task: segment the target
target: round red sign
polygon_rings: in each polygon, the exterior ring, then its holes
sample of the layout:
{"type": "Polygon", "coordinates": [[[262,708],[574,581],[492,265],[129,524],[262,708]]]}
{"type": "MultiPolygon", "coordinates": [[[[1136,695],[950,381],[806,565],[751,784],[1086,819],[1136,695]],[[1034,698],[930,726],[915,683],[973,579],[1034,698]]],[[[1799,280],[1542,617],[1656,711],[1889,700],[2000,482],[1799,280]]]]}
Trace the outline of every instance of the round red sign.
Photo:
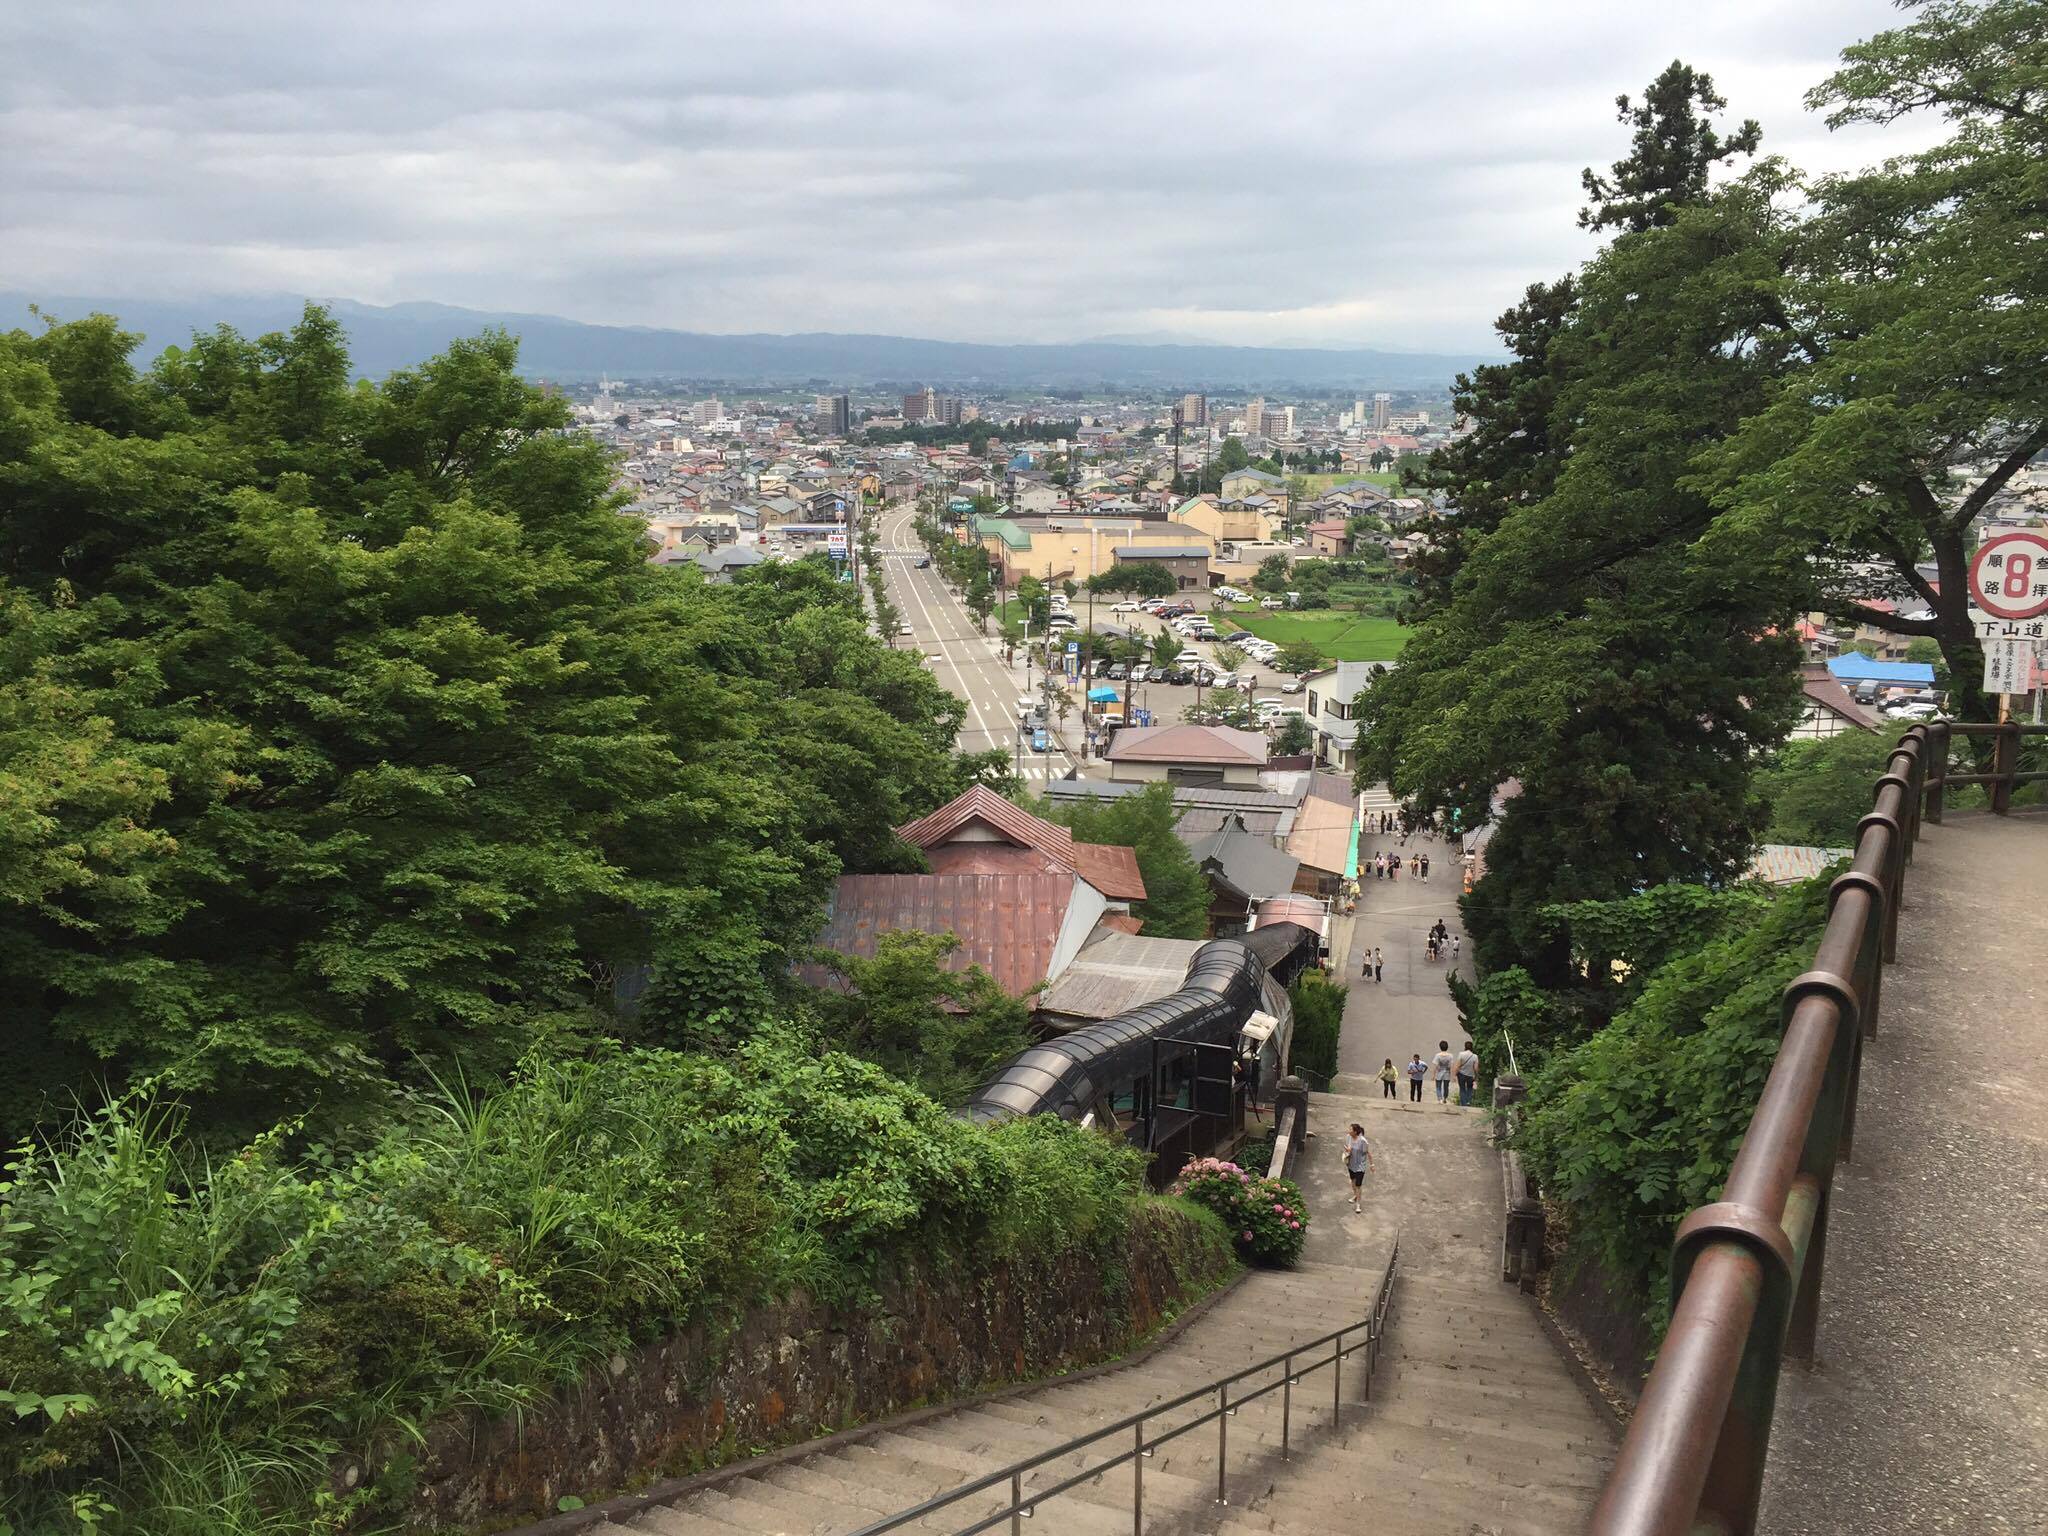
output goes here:
{"type": "Polygon", "coordinates": [[[1999,619],[2020,620],[2048,612],[2048,535],[2032,531],[2000,534],[1982,543],[1973,558],[1969,576],[1971,596],[1979,608],[1999,619]]]}

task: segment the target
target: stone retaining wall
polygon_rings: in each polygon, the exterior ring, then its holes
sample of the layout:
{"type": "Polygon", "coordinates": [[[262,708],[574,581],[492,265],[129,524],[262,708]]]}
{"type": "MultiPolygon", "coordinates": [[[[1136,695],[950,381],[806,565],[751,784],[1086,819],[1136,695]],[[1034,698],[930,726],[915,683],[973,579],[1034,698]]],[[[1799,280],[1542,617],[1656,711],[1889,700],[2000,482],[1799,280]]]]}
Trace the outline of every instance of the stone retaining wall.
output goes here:
{"type": "Polygon", "coordinates": [[[1122,1353],[1233,1273],[1236,1264],[1220,1234],[1171,1208],[1148,1207],[1132,1228],[1120,1266],[1078,1255],[1043,1263],[970,1267],[926,1261],[905,1264],[883,1277],[872,1306],[826,1306],[800,1296],[755,1309],[719,1337],[697,1328],[614,1358],[578,1388],[525,1419],[442,1426],[421,1450],[409,1525],[418,1530],[497,1524],[553,1513],[564,1494],[592,1503],[630,1484],[696,1471],[935,1400],[1084,1365],[1122,1353]]]}

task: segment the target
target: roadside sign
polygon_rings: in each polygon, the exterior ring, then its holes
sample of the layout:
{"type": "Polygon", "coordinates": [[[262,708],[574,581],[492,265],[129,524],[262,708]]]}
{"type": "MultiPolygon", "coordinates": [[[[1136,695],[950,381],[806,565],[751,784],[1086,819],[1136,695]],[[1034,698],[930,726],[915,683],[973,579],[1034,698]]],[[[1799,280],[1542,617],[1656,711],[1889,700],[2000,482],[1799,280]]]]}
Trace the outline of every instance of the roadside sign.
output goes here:
{"type": "Polygon", "coordinates": [[[2029,619],[2048,611],[2048,534],[2031,531],[2018,531],[1998,535],[1985,541],[1974,554],[1968,579],[1973,605],[1994,619],[2012,621],[2029,619]]]}
{"type": "Polygon", "coordinates": [[[832,533],[827,535],[827,543],[828,551],[833,558],[845,558],[847,551],[848,543],[846,533],[832,533]]]}
{"type": "Polygon", "coordinates": [[[2016,694],[2030,692],[2034,688],[2035,643],[2032,639],[1999,637],[1985,640],[1982,646],[1985,658],[1983,691],[1988,694],[2016,694]]]}

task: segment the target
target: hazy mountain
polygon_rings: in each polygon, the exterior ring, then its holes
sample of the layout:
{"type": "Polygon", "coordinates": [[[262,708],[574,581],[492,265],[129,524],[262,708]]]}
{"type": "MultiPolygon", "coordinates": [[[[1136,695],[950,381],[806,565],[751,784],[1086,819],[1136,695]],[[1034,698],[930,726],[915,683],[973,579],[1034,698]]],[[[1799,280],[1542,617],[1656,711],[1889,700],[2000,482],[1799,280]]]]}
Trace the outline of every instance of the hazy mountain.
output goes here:
{"type": "MultiPolygon", "coordinates": [[[[978,344],[861,334],[717,334],[588,324],[550,316],[481,312],[432,303],[406,303],[385,307],[326,300],[347,329],[356,366],[370,377],[413,364],[486,326],[501,326],[521,337],[523,367],[533,375],[556,378],[668,376],[711,383],[854,385],[890,382],[975,387],[1138,385],[1155,387],[1416,389],[1447,386],[1456,372],[1491,359],[1484,356],[1102,340],[1052,345],[978,344]]],[[[251,335],[287,327],[306,301],[286,294],[193,300],[63,297],[0,292],[0,328],[31,324],[30,302],[63,319],[103,310],[146,337],[143,359],[223,322],[251,335]]]]}

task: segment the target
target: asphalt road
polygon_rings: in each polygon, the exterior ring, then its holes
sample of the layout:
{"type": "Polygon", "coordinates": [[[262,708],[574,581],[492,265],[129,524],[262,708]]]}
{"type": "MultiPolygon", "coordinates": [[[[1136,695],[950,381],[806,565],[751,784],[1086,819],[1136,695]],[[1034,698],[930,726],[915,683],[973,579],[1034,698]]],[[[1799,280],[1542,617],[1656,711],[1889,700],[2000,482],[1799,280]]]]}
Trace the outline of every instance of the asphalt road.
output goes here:
{"type": "MultiPolygon", "coordinates": [[[[915,512],[914,504],[883,514],[879,536],[892,603],[915,632],[908,642],[924,653],[936,679],[967,704],[967,716],[958,740],[959,751],[973,753],[994,749],[1010,753],[1027,782],[1064,777],[1076,760],[1056,744],[1049,753],[1033,753],[1027,738],[1020,753],[1019,705],[1028,685],[1021,655],[1015,665],[1004,664],[998,639],[978,633],[974,620],[949,591],[935,568],[918,569],[915,562],[922,551],[911,528],[915,512]]],[[[1066,725],[1070,735],[1081,729],[1078,709],[1066,725]]],[[[1042,677],[1042,669],[1032,667],[1029,682],[1035,686],[1042,677]]]]}
{"type": "MultiPolygon", "coordinates": [[[[1054,732],[1065,737],[1049,754],[1017,753],[1018,704],[1028,688],[1021,647],[1016,661],[1005,666],[999,637],[984,636],[934,568],[918,569],[914,561],[923,551],[912,530],[915,507],[904,507],[885,513],[878,530],[892,600],[915,634],[897,641],[912,644],[925,653],[937,679],[968,704],[968,717],[960,737],[960,750],[968,753],[996,748],[1013,753],[1027,781],[1062,777],[1078,763],[1088,772],[1079,710],[1054,732]]],[[[1134,708],[1151,710],[1154,724],[1179,724],[1188,708],[1213,699],[1215,690],[1142,682],[1130,694],[1134,708]]],[[[1116,598],[1098,596],[1094,604],[1094,627],[1114,626],[1150,636],[1164,632],[1167,625],[1147,613],[1112,613],[1116,598]]],[[[1249,664],[1238,672],[1252,679],[1254,698],[1274,698],[1290,678],[1269,668],[1249,664]]],[[[1181,662],[1214,661],[1215,645],[1185,641],[1181,662]]],[[[1076,680],[1076,696],[1088,686],[1115,686],[1122,697],[1125,685],[1105,678],[1076,680]]],[[[1074,600],[1075,617],[1087,626],[1089,606],[1085,592],[1074,600]]],[[[1209,606],[1209,594],[1189,594],[1198,607],[1209,606]]],[[[1042,668],[1029,668],[1030,687],[1042,680],[1042,668]]],[[[1283,696],[1283,703],[1301,706],[1301,693],[1283,696]]]]}

